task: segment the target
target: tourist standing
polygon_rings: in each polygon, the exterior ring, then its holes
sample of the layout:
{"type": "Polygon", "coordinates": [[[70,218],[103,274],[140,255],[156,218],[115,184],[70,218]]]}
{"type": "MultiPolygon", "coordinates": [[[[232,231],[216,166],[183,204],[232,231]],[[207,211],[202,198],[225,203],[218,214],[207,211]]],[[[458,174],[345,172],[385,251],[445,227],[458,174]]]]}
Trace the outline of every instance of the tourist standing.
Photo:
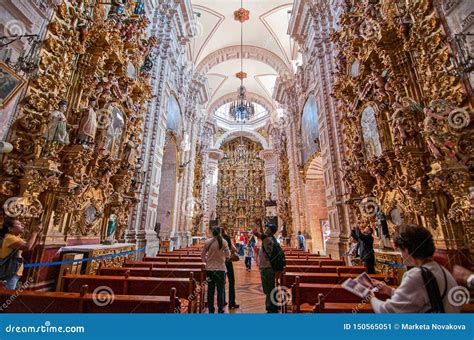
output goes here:
{"type": "Polygon", "coordinates": [[[298,249],[305,250],[305,238],[302,234],[301,231],[298,231],[298,234],[296,238],[298,243],[298,249]]]}
{"type": "Polygon", "coordinates": [[[220,227],[214,227],[212,230],[213,237],[207,240],[204,244],[201,256],[204,263],[206,263],[206,274],[208,286],[207,296],[209,313],[215,313],[214,300],[214,294],[217,287],[217,295],[218,313],[224,313],[225,287],[226,260],[230,259],[230,252],[228,242],[222,238],[220,227]]]}
{"type": "Polygon", "coordinates": [[[266,296],[265,305],[266,303],[266,309],[268,313],[278,313],[278,308],[271,296],[275,288],[276,271],[272,268],[271,259],[270,257],[275,246],[279,246],[274,236],[277,230],[276,224],[267,224],[263,234],[255,230],[253,234],[262,239],[259,255],[259,266],[263,290],[266,296]]]}
{"type": "Polygon", "coordinates": [[[392,288],[379,281],[373,280],[374,284],[379,287],[378,291],[391,297],[383,302],[370,294],[370,300],[375,313],[460,313],[460,306],[453,305],[452,296],[453,288],[457,289],[457,283],[449,271],[432,259],[435,249],[433,238],[429,230],[417,225],[402,225],[394,235],[393,240],[395,247],[400,251],[404,264],[412,268],[405,272],[398,288],[392,288]]]}
{"type": "MultiPolygon", "coordinates": [[[[235,309],[240,307],[236,302],[235,289],[235,276],[234,269],[232,261],[228,259],[225,264],[227,271],[228,293],[228,299],[229,309],[235,309]]],[[[232,243],[231,239],[227,232],[226,228],[222,228],[223,238],[228,242],[231,252],[235,254],[238,252],[235,247],[232,243]]]]}
{"type": "Polygon", "coordinates": [[[0,242],[1,246],[0,253],[0,260],[1,266],[0,271],[1,275],[0,280],[5,280],[5,289],[16,289],[17,285],[23,274],[23,264],[22,251],[31,251],[34,246],[37,239],[43,228],[41,223],[35,227],[28,241],[24,241],[21,237],[25,230],[21,222],[15,218],[6,217],[1,230],[0,231],[0,242]]]}
{"type": "Polygon", "coordinates": [[[252,271],[251,270],[252,259],[254,254],[254,251],[251,240],[253,239],[253,235],[251,239],[250,239],[245,247],[244,252],[245,250],[245,265],[248,272],[252,271]]]}
{"type": "Polygon", "coordinates": [[[367,227],[362,230],[355,226],[351,231],[351,235],[354,239],[358,241],[359,244],[358,249],[358,254],[361,261],[363,262],[367,269],[367,274],[375,274],[375,257],[374,253],[373,244],[374,240],[372,235],[373,231],[371,227],[367,227]]]}

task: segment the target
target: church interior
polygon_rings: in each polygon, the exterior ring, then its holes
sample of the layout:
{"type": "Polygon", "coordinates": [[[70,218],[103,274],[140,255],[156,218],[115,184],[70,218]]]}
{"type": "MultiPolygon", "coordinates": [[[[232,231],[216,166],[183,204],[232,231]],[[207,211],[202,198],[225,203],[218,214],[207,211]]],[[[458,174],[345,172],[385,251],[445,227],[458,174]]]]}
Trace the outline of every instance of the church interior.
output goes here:
{"type": "MultiPolygon", "coordinates": [[[[275,303],[280,313],[373,312],[379,309],[344,290],[343,281],[365,272],[395,289],[407,275],[407,264],[395,241],[404,225],[417,225],[428,231],[436,249],[432,258],[452,273],[461,267],[472,280],[474,244],[474,121],[474,2],[467,0],[33,0],[0,2],[0,224],[5,229],[0,238],[4,249],[9,230],[20,230],[14,236],[21,246],[3,254],[23,253],[24,262],[16,275],[15,300],[8,291],[0,288],[0,311],[16,313],[205,313],[211,310],[202,252],[215,229],[224,229],[235,249],[232,276],[236,297],[227,300],[226,313],[264,313],[269,310],[259,256],[264,238],[248,246],[261,229],[276,225],[275,239],[286,256],[286,268],[276,278],[275,303]],[[367,230],[371,235],[371,264],[363,258],[353,231],[367,230]],[[251,251],[251,268],[243,264],[251,251]]],[[[467,296],[461,311],[474,313],[470,280],[458,283],[467,296]]]]}

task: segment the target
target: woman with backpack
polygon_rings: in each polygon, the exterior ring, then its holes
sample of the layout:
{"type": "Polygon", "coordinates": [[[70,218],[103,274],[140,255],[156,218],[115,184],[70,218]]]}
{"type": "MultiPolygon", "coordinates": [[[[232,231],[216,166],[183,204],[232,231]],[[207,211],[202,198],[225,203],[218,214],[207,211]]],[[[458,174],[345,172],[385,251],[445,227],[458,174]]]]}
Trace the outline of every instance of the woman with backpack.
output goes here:
{"type": "Polygon", "coordinates": [[[201,256],[202,260],[206,263],[206,274],[208,287],[207,296],[209,313],[215,313],[214,300],[214,294],[217,287],[217,295],[218,313],[224,313],[225,287],[226,264],[226,260],[229,260],[231,253],[227,241],[222,238],[220,227],[215,227],[211,229],[213,237],[207,240],[204,244],[201,256]]]}
{"type": "Polygon", "coordinates": [[[43,228],[41,224],[34,229],[28,241],[24,241],[21,237],[25,230],[22,224],[18,219],[6,217],[3,224],[2,229],[0,229],[0,280],[5,280],[5,289],[16,289],[17,285],[23,274],[23,264],[22,251],[31,251],[34,246],[37,239],[43,228]]]}
{"type": "Polygon", "coordinates": [[[431,233],[426,229],[417,225],[401,225],[393,238],[394,246],[400,251],[405,265],[412,267],[403,276],[400,286],[396,289],[389,287],[380,281],[372,280],[381,293],[391,297],[384,302],[373,296],[369,296],[375,313],[456,313],[460,312],[460,307],[451,304],[452,299],[449,298],[457,284],[455,280],[448,270],[436,262],[432,258],[435,251],[435,247],[431,233]]]}
{"type": "Polygon", "coordinates": [[[285,265],[285,259],[283,251],[274,236],[277,230],[277,226],[273,224],[267,224],[263,234],[255,230],[254,235],[262,239],[262,244],[259,253],[259,266],[263,290],[266,296],[266,309],[268,313],[278,313],[278,307],[275,300],[275,295],[276,284],[275,280],[277,276],[283,269],[285,265]]]}

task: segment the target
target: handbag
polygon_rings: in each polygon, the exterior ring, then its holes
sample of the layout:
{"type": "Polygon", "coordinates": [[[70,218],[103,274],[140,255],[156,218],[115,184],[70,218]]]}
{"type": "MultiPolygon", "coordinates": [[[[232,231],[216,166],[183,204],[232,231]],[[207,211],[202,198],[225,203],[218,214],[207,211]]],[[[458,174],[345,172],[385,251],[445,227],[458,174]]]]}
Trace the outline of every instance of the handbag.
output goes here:
{"type": "Polygon", "coordinates": [[[232,262],[237,262],[241,259],[240,258],[236,252],[232,251],[231,250],[231,255],[229,261],[232,262]]]}
{"type": "Polygon", "coordinates": [[[2,259],[0,259],[0,280],[4,280],[9,278],[16,274],[21,266],[23,262],[23,258],[19,257],[18,254],[19,250],[13,250],[9,255],[2,259]]]}

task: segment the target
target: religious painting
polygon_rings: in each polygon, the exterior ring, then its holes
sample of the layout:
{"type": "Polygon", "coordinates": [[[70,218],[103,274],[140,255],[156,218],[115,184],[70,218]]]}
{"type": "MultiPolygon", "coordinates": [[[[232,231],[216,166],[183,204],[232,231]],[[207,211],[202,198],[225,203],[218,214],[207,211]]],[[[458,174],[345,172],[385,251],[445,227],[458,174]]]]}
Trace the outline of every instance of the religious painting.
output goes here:
{"type": "Polygon", "coordinates": [[[110,123],[108,127],[107,136],[107,141],[106,148],[110,153],[112,157],[117,157],[120,151],[122,141],[122,137],[125,125],[124,114],[115,106],[111,106],[111,112],[110,123]]]}
{"type": "Polygon", "coordinates": [[[20,89],[24,85],[25,81],[15,73],[16,72],[4,63],[0,61],[0,109],[3,109],[16,94],[20,89]]]}
{"type": "Polygon", "coordinates": [[[359,74],[360,62],[357,60],[356,60],[352,63],[351,68],[351,77],[354,78],[358,76],[359,74]]]}
{"type": "Polygon", "coordinates": [[[371,105],[365,108],[362,114],[361,121],[361,125],[364,144],[365,154],[367,159],[379,156],[382,154],[382,147],[380,141],[375,114],[375,110],[371,105]]]}
{"type": "Polygon", "coordinates": [[[174,132],[177,136],[181,136],[181,131],[182,121],[181,110],[178,102],[175,96],[171,96],[169,99],[168,103],[167,114],[167,129],[168,129],[174,132]]]}
{"type": "Polygon", "coordinates": [[[301,121],[301,125],[302,149],[303,162],[305,163],[313,154],[320,150],[319,139],[320,130],[319,129],[318,110],[316,101],[314,96],[310,96],[307,100],[304,106],[303,113],[301,121]]]}

